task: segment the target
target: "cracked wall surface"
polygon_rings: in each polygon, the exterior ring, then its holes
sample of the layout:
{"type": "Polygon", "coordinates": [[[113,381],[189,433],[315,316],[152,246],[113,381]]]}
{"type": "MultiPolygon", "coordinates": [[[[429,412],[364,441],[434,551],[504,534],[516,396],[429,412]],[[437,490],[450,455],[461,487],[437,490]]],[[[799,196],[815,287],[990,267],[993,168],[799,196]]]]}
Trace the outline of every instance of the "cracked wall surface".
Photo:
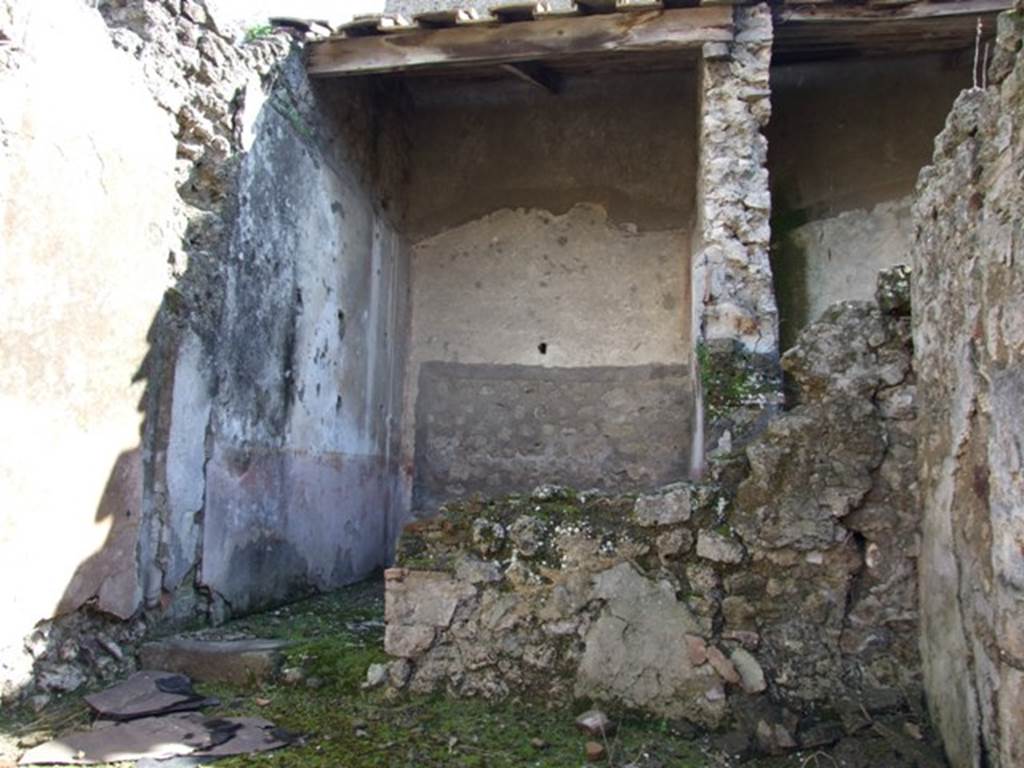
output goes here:
{"type": "Polygon", "coordinates": [[[360,579],[387,562],[404,493],[397,459],[403,377],[407,263],[403,241],[384,211],[367,175],[360,151],[378,152],[372,142],[388,135],[372,132],[375,107],[364,87],[335,88],[322,99],[311,90],[297,59],[284,70],[277,93],[287,95],[289,108],[265,109],[256,130],[256,142],[243,161],[239,183],[242,194],[226,254],[235,267],[228,271],[223,319],[210,360],[216,371],[216,398],[211,408],[200,583],[233,612],[250,610],[314,590],[325,590],[360,579]]]}
{"type": "Polygon", "coordinates": [[[1001,17],[988,89],[967,91],[959,97],[936,144],[933,162],[920,176],[914,210],[915,236],[914,332],[915,360],[919,375],[919,474],[923,512],[921,574],[922,624],[921,650],[929,706],[954,768],[1007,767],[1024,763],[1024,498],[1021,407],[1024,384],[1024,282],[1020,253],[1024,198],[1021,191],[1024,106],[1024,60],[1019,53],[1022,39],[1021,4],[1001,17]]]}

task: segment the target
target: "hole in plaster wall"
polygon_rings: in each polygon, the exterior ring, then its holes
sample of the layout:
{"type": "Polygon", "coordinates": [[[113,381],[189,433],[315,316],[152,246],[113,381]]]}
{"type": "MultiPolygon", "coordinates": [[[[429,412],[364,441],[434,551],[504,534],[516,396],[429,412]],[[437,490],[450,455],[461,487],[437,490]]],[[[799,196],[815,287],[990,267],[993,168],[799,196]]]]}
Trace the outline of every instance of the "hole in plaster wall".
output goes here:
{"type": "Polygon", "coordinates": [[[541,342],[538,346],[538,350],[541,355],[547,355],[548,346],[547,342],[541,342]]]}

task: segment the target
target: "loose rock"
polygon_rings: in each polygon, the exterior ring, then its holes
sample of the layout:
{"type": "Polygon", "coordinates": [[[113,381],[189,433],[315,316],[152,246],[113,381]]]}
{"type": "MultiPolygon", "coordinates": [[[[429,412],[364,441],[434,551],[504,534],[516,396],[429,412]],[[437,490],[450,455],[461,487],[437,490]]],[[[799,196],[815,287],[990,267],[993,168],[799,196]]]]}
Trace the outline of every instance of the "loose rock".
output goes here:
{"type": "Polygon", "coordinates": [[[546,534],[546,527],[542,521],[529,515],[522,515],[513,522],[508,531],[508,537],[515,546],[520,554],[525,557],[531,557],[537,554],[543,547],[546,534]]]}
{"type": "Polygon", "coordinates": [[[588,762],[594,763],[604,759],[606,755],[606,748],[601,744],[594,741],[588,741],[585,746],[585,757],[588,762]]]}
{"type": "Polygon", "coordinates": [[[370,665],[367,671],[366,679],[362,686],[363,689],[373,689],[384,685],[388,679],[388,665],[379,663],[375,663],[370,665]]]}
{"type": "Polygon", "coordinates": [[[748,693],[759,693],[765,690],[767,686],[763,670],[754,657],[748,652],[741,648],[736,648],[731,655],[731,661],[741,680],[744,691],[748,693]]]}
{"type": "Polygon", "coordinates": [[[590,710],[577,717],[575,723],[577,728],[581,731],[592,736],[609,736],[615,733],[617,726],[605,713],[599,710],[590,710]]]}
{"type": "Polygon", "coordinates": [[[723,680],[729,683],[736,685],[740,684],[741,678],[733,664],[716,646],[708,646],[706,650],[707,660],[723,680]]]}

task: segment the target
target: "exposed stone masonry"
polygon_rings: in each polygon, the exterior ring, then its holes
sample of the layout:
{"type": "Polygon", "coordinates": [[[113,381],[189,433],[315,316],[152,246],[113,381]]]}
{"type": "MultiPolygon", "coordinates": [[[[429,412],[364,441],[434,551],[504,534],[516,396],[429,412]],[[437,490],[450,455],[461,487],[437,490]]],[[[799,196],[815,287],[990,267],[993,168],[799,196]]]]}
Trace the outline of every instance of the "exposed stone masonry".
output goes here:
{"type": "Polygon", "coordinates": [[[682,483],[640,498],[543,486],[528,496],[448,504],[434,520],[413,524],[401,537],[397,568],[387,572],[387,651],[399,659],[390,668],[392,683],[421,691],[445,689],[454,694],[500,697],[524,690],[558,702],[582,697],[714,727],[733,725],[767,752],[836,739],[863,724],[860,705],[896,710],[916,706],[920,689],[916,652],[914,422],[907,270],[884,274],[877,302],[839,303],[806,330],[782,363],[797,385],[796,406],[770,423],[742,454],[717,459],[703,483],[682,483]]]}
{"type": "Polygon", "coordinates": [[[1014,11],[1001,16],[988,87],[962,93],[936,142],[933,164],[921,173],[914,210],[915,235],[914,328],[915,360],[919,374],[920,448],[918,463],[923,513],[921,578],[922,626],[921,649],[930,710],[954,768],[1007,768],[1024,764],[1024,467],[1022,415],[1024,400],[1024,272],[1020,259],[1024,218],[1024,57],[1020,53],[1024,32],[1024,5],[1018,2],[1014,11]]]}
{"type": "MultiPolygon", "coordinates": [[[[704,445],[728,450],[754,431],[765,408],[775,405],[778,383],[778,314],[769,259],[771,201],[767,166],[767,141],[762,132],[771,115],[769,72],[773,39],[771,11],[766,4],[734,9],[736,32],[733,44],[709,43],[703,47],[700,92],[700,136],[698,182],[698,248],[693,261],[693,326],[704,365],[714,371],[727,370],[747,379],[728,411],[706,412],[704,445]]],[[[705,385],[705,398],[712,387],[705,385]]]]}

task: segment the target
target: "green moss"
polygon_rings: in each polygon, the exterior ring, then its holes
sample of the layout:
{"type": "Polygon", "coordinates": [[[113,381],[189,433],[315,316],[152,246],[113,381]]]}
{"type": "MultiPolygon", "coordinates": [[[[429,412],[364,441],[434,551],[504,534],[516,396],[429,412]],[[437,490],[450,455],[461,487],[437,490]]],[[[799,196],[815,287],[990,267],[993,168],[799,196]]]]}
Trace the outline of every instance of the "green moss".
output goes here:
{"type": "Polygon", "coordinates": [[[301,667],[308,678],[317,678],[327,687],[345,691],[357,690],[366,677],[366,671],[371,664],[385,662],[389,660],[381,645],[375,644],[370,645],[353,642],[347,638],[340,638],[297,642],[286,651],[286,665],[301,667]]]}
{"type": "MultiPolygon", "coordinates": [[[[264,756],[258,764],[286,768],[295,766],[365,768],[390,766],[487,766],[495,768],[534,766],[549,768],[581,765],[586,738],[575,730],[573,708],[550,710],[538,702],[517,701],[489,704],[476,700],[458,700],[440,696],[416,696],[388,701],[383,694],[361,694],[344,699],[298,691],[268,691],[271,704],[258,709],[242,699],[225,708],[223,714],[256,714],[273,719],[284,727],[306,734],[306,743],[264,756]],[[533,745],[536,738],[544,742],[542,747],[533,745]]],[[[689,768],[706,765],[697,745],[670,729],[662,730],[659,721],[634,721],[624,723],[617,737],[608,741],[618,766],[645,752],[667,765],[689,768]]],[[[225,768],[240,768],[253,765],[253,758],[236,758],[218,763],[225,768]]]]}
{"type": "MultiPolygon", "coordinates": [[[[228,624],[225,631],[246,634],[258,629],[264,636],[287,637],[298,640],[288,653],[289,663],[303,666],[307,674],[321,677],[325,684],[315,689],[271,683],[254,690],[228,685],[197,685],[198,690],[223,702],[205,712],[212,716],[256,716],[266,718],[298,737],[292,746],[264,755],[232,758],[216,763],[221,768],[250,768],[255,765],[271,768],[510,768],[574,768],[583,764],[586,738],[574,728],[574,717],[592,705],[590,701],[554,702],[523,698],[499,702],[420,695],[394,695],[382,690],[364,691],[360,687],[367,665],[385,659],[380,628],[383,612],[381,583],[370,582],[228,624]]],[[[704,755],[704,742],[690,740],[688,726],[633,713],[609,711],[621,725],[616,736],[608,740],[612,760],[600,764],[621,767],[633,761],[642,766],[664,765],[676,768],[699,768],[720,763],[704,755]]],[[[80,695],[59,698],[39,716],[23,708],[0,711],[0,734],[14,740],[29,733],[50,736],[88,725],[90,715],[80,695]]],[[[802,764],[800,754],[744,764],[749,768],[796,768],[802,764]]],[[[126,763],[102,768],[128,768],[126,763]]]]}
{"type": "Polygon", "coordinates": [[[336,592],[307,599],[269,611],[237,619],[226,626],[226,631],[242,633],[260,637],[287,639],[305,642],[327,639],[350,644],[362,644],[383,639],[383,610],[384,602],[383,585],[378,579],[371,579],[336,592]],[[368,622],[376,622],[376,625],[366,626],[368,622]]]}
{"type": "MultiPolygon", "coordinates": [[[[362,585],[227,624],[225,631],[248,633],[257,628],[265,635],[289,637],[298,641],[287,651],[288,664],[302,667],[308,676],[320,677],[324,684],[312,690],[303,685],[266,684],[256,690],[226,685],[197,685],[202,693],[217,697],[223,704],[207,711],[211,716],[262,716],[301,738],[293,746],[257,757],[245,756],[217,762],[221,768],[249,768],[254,765],[278,768],[426,768],[487,766],[491,768],[581,766],[586,737],[576,731],[573,720],[590,702],[549,702],[519,698],[491,704],[477,699],[454,699],[443,696],[394,695],[382,690],[364,691],[360,688],[369,664],[386,660],[381,632],[361,630],[360,623],[377,627],[383,616],[380,583],[362,585]],[[536,738],[544,741],[542,749],[530,742],[536,738]]],[[[645,752],[665,765],[691,768],[706,765],[697,745],[656,720],[626,718],[617,737],[608,741],[618,766],[645,752]]],[[[49,734],[86,725],[89,715],[78,697],[53,710],[49,734]]]]}
{"type": "Polygon", "coordinates": [[[399,540],[396,561],[402,567],[426,570],[452,571],[461,556],[474,553],[483,548],[488,550],[488,559],[506,560],[511,556],[512,546],[508,539],[491,535],[486,526],[478,528],[475,541],[474,526],[479,521],[487,521],[508,530],[518,518],[525,515],[541,522],[546,530],[541,538],[541,549],[529,559],[549,567],[558,567],[560,555],[553,545],[558,525],[573,525],[585,528],[598,538],[606,534],[616,539],[626,536],[641,538],[650,533],[637,528],[630,520],[636,496],[628,494],[611,496],[579,494],[571,489],[564,489],[552,499],[540,501],[513,495],[486,500],[477,498],[448,503],[442,507],[436,517],[413,523],[404,530],[399,540]]]}
{"type": "Polygon", "coordinates": [[[273,32],[273,28],[268,25],[257,25],[247,29],[245,36],[246,42],[253,42],[270,36],[273,32]]]}
{"type": "Polygon", "coordinates": [[[705,344],[698,344],[697,357],[706,414],[712,421],[727,416],[730,410],[757,402],[761,397],[773,390],[773,385],[762,376],[751,363],[748,356],[738,351],[727,354],[711,351],[705,344]]]}

